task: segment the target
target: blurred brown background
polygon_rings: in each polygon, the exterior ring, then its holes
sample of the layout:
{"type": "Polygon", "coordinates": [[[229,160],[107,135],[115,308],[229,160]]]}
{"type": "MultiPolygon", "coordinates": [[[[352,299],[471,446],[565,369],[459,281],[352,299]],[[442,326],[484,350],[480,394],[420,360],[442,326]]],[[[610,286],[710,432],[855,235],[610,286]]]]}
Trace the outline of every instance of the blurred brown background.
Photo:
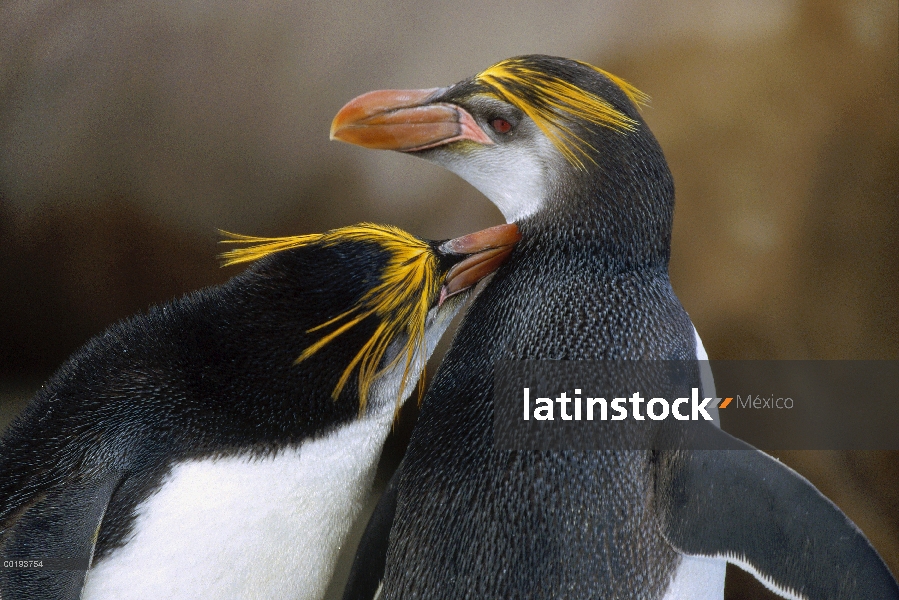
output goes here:
{"type": "MultiPolygon", "coordinates": [[[[369,89],[446,86],[508,56],[535,51],[583,59],[623,77],[654,97],[644,114],[667,154],[679,190],[671,269],[674,285],[713,358],[899,359],[899,10],[896,0],[765,0],[757,2],[694,0],[662,4],[647,0],[576,2],[460,0],[427,4],[412,1],[248,2],[199,0],[95,2],[22,0],[0,3],[0,428],[70,352],[117,319],[196,288],[224,280],[236,271],[217,268],[216,227],[265,236],[324,230],[362,220],[389,222],[433,239],[454,236],[502,221],[498,211],[468,185],[441,169],[399,154],[373,152],[327,141],[330,119],[345,101],[369,89]]],[[[864,530],[895,572],[899,572],[899,454],[886,452],[783,452],[779,457],[809,478],[864,530]]],[[[733,571],[727,598],[765,597],[762,588],[733,571]]],[[[409,410],[389,447],[383,477],[402,449],[415,410],[409,410]]]]}

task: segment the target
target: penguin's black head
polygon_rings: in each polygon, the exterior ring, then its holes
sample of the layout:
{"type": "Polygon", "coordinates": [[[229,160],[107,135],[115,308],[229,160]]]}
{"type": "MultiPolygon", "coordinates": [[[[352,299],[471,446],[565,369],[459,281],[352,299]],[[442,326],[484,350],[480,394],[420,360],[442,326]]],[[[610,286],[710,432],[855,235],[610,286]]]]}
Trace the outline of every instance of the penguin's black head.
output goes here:
{"type": "Polygon", "coordinates": [[[400,368],[397,402],[405,397],[409,383],[414,381],[440,335],[461,306],[472,287],[503,263],[520,237],[516,225],[501,225],[447,241],[423,240],[395,227],[364,223],[323,233],[279,238],[260,238],[222,232],[230,238],[224,242],[250,245],[222,254],[225,266],[265,259],[269,261],[288,261],[304,270],[325,270],[329,288],[316,290],[327,295],[333,316],[311,324],[305,332],[317,338],[295,361],[301,363],[336,340],[351,342],[350,357],[332,394],[337,400],[352,374],[358,373],[360,411],[364,411],[371,386],[384,374],[400,368]],[[331,249],[330,257],[344,257],[324,264],[309,253],[317,249],[331,249]],[[363,330],[373,332],[360,337],[354,334],[363,330]]]}
{"type": "Polygon", "coordinates": [[[527,222],[527,238],[538,235],[541,226],[571,238],[581,231],[592,239],[583,241],[628,263],[667,262],[674,197],[672,178],[659,146],[636,109],[649,98],[621,79],[588,64],[569,59],[532,54],[505,60],[472,77],[447,88],[423,90],[382,90],[360,95],[342,108],[333,120],[330,137],[370,148],[400,150],[440,164],[470,182],[496,204],[508,221],[527,222]]]}

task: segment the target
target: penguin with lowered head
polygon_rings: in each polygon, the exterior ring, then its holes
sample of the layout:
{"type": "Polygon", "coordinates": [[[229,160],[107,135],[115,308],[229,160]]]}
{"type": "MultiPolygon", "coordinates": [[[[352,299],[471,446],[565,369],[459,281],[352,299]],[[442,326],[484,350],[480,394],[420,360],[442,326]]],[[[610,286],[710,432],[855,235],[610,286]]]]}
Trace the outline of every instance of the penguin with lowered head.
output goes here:
{"type": "Polygon", "coordinates": [[[503,225],[444,242],[425,241],[393,227],[363,224],[319,234],[280,238],[231,237],[247,246],[224,254],[227,264],[253,262],[252,266],[223,285],[203,289],[113,325],[74,354],[41,389],[0,440],[0,597],[4,600],[170,598],[320,598],[327,586],[338,550],[367,493],[381,448],[401,400],[409,395],[437,341],[476,283],[499,267],[519,238],[515,225],[503,225]]]}

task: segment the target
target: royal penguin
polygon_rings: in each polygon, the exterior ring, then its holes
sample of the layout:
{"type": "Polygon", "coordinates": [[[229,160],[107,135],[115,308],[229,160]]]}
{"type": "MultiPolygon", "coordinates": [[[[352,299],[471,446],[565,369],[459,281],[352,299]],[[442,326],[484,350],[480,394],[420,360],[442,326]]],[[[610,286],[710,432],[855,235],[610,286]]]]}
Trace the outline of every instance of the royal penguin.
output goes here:
{"type": "MultiPolygon", "coordinates": [[[[497,449],[493,444],[494,368],[501,360],[659,360],[704,361],[707,357],[693,324],[672,289],[668,273],[675,194],[672,176],[660,147],[637,110],[646,97],[627,82],[586,62],[531,54],[504,60],[457,84],[438,89],[370,91],[349,102],[333,119],[331,138],[370,148],[398,150],[443,166],[471,183],[522,229],[523,240],[472,305],[427,393],[402,466],[360,549],[346,598],[408,599],[493,598],[570,599],[721,600],[727,562],[740,566],[785,599],[899,599],[896,581],[861,531],[809,482],[773,458],[713,428],[720,445],[738,450],[666,449],[535,452],[497,449]]],[[[697,366],[692,384],[706,396],[715,396],[707,368],[697,366]]]]}
{"type": "Polygon", "coordinates": [[[0,439],[0,592],[2,600],[120,600],[132,598],[317,599],[325,592],[340,547],[370,488],[378,457],[401,400],[410,395],[435,344],[476,283],[502,263],[519,237],[515,225],[503,225],[444,242],[425,241],[394,227],[362,224],[318,234],[279,238],[229,237],[244,246],[223,254],[227,264],[251,262],[252,266],[222,285],[203,289],[115,324],[72,355],[45,384],[0,439]]]}

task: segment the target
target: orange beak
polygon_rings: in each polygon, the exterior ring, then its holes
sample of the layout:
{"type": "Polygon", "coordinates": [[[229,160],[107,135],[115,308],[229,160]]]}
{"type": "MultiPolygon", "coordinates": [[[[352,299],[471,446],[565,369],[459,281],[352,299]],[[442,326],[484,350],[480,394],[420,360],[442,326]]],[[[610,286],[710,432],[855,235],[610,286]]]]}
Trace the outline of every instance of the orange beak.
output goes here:
{"type": "Polygon", "coordinates": [[[521,236],[515,224],[503,224],[450,240],[441,245],[440,252],[458,255],[471,255],[455,265],[448,272],[438,300],[438,306],[442,305],[445,300],[473,286],[479,281],[496,270],[509,256],[521,236]]]}
{"type": "Polygon", "coordinates": [[[430,99],[438,94],[439,88],[420,90],[384,90],[368,92],[353,99],[338,112],[331,125],[330,138],[372,149],[386,149],[407,152],[422,150],[457,141],[467,140],[486,145],[494,143],[464,108],[448,103],[429,103],[430,99]]]}

